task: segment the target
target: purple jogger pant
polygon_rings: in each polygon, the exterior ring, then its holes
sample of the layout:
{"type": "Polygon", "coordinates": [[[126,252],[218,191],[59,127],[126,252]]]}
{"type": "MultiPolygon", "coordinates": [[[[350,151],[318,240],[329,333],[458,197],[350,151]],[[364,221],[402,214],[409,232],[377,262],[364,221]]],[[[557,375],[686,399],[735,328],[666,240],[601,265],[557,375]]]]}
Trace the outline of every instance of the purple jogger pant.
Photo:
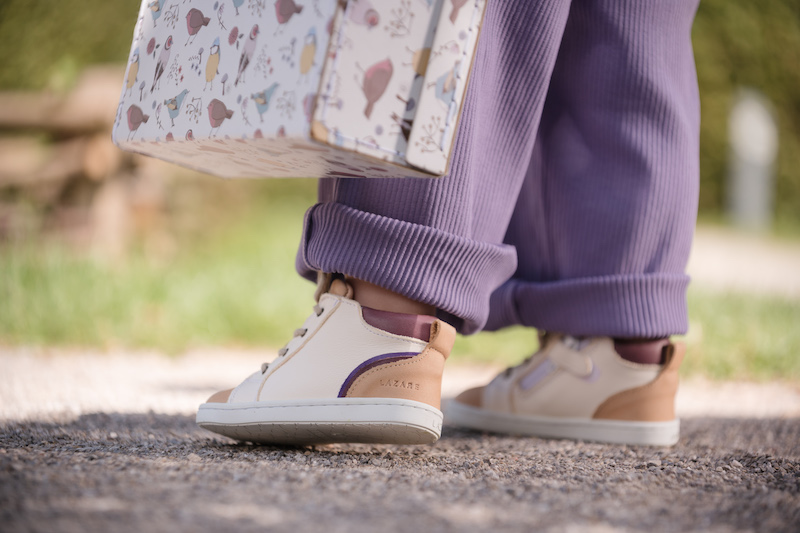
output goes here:
{"type": "Polygon", "coordinates": [[[463,333],[518,324],[575,335],[627,337],[660,337],[687,331],[686,267],[697,212],[699,107],[690,31],[698,0],[490,0],[448,176],[440,179],[322,179],[319,188],[319,202],[308,210],[297,262],[298,272],[312,279],[317,271],[342,273],[374,283],[435,307],[463,333]]]}

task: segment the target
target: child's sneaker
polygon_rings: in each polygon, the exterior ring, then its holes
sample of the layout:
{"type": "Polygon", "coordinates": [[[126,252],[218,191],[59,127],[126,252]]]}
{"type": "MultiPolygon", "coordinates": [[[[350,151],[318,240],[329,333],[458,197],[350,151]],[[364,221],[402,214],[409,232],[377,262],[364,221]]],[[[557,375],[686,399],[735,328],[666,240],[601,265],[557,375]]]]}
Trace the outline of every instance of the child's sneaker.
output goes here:
{"type": "Polygon", "coordinates": [[[447,424],[486,431],[551,438],[566,438],[615,443],[649,445],[673,445],[679,439],[679,422],[676,418],[674,406],[678,383],[678,369],[683,358],[684,348],[682,344],[664,344],[662,364],[637,364],[624,359],[615,350],[613,339],[606,338],[577,339],[560,335],[547,334],[542,341],[542,348],[525,362],[498,375],[486,386],[465,391],[445,406],[447,424]]]}
{"type": "Polygon", "coordinates": [[[455,339],[455,329],[434,317],[393,313],[364,308],[352,298],[352,288],[340,278],[332,281],[329,290],[320,296],[312,314],[271,364],[265,365],[234,389],[217,393],[198,408],[197,422],[201,427],[238,440],[260,443],[303,444],[350,442],[407,444],[427,444],[435,442],[441,434],[442,414],[440,410],[442,371],[455,339]]]}

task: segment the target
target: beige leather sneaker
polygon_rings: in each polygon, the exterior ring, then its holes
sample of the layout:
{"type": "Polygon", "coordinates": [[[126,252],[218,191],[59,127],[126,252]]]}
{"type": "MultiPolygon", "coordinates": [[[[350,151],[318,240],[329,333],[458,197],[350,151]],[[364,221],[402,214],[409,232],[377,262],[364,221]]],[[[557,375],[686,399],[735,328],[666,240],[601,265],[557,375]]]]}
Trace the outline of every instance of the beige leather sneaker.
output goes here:
{"type": "Polygon", "coordinates": [[[435,442],[441,434],[442,414],[440,410],[442,371],[455,339],[455,329],[434,317],[393,313],[364,308],[352,298],[352,288],[342,280],[328,278],[313,313],[272,363],[264,365],[236,388],[215,394],[198,408],[197,423],[203,428],[239,440],[259,443],[302,444],[350,442],[409,444],[426,444],[435,442]]]}
{"type": "Polygon", "coordinates": [[[673,445],[679,439],[679,422],[675,416],[674,406],[678,383],[678,369],[685,353],[682,344],[668,344],[664,350],[664,363],[660,365],[646,365],[629,362],[618,355],[611,338],[593,338],[581,340],[557,334],[543,336],[542,349],[520,365],[507,369],[486,386],[465,391],[445,406],[446,423],[463,427],[500,433],[642,445],[673,445]]]}

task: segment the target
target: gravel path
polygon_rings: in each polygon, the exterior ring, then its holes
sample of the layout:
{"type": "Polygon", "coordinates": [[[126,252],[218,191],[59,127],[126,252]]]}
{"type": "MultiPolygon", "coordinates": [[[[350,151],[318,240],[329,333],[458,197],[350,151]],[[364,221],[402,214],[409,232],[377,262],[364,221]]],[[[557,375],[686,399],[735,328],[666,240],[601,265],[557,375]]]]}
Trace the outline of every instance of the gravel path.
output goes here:
{"type": "MultiPolygon", "coordinates": [[[[797,389],[783,385],[687,383],[681,390],[682,438],[675,448],[642,448],[487,435],[445,427],[443,438],[434,446],[331,445],[312,448],[255,447],[237,444],[196,428],[191,411],[208,393],[253,364],[253,353],[199,353],[171,360],[154,354],[72,355],[0,350],[0,531],[347,531],[416,532],[439,531],[623,531],[649,529],[657,531],[800,531],[800,424],[797,389]]],[[[491,369],[449,368],[446,392],[485,378],[491,369]]]]}

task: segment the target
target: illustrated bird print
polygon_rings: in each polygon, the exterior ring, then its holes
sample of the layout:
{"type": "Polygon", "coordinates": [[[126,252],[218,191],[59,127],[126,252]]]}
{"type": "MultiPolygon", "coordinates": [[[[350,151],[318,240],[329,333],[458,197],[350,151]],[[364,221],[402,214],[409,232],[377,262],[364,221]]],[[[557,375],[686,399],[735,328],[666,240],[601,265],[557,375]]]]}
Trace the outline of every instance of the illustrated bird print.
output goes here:
{"type": "Polygon", "coordinates": [[[263,121],[263,115],[269,108],[270,101],[275,91],[279,85],[278,83],[273,83],[270,87],[260,92],[252,94],[251,97],[255,103],[262,123],[263,121]]]}
{"type": "Polygon", "coordinates": [[[435,85],[435,93],[437,98],[443,102],[448,108],[451,104],[455,93],[455,89],[460,61],[459,61],[449,70],[442,75],[434,82],[427,86],[435,85]]]}
{"type": "Polygon", "coordinates": [[[297,5],[294,0],[276,0],[275,4],[276,16],[279,24],[284,24],[288,22],[293,15],[301,13],[303,9],[303,6],[297,5]]]}
{"type": "Polygon", "coordinates": [[[205,71],[205,76],[206,84],[204,87],[204,92],[208,86],[213,90],[213,82],[217,74],[220,61],[220,40],[218,36],[214,41],[210,49],[205,71]]]}
{"type": "Polygon", "coordinates": [[[141,108],[135,105],[131,105],[127,111],[127,120],[129,131],[128,140],[130,140],[142,123],[146,123],[149,119],[149,115],[144,114],[141,108]]]}
{"type": "Polygon", "coordinates": [[[390,59],[388,58],[373,65],[365,72],[362,89],[367,99],[367,104],[364,113],[367,118],[371,116],[375,102],[383,95],[388,85],[393,73],[393,66],[390,59]]]}
{"type": "Polygon", "coordinates": [[[214,129],[218,130],[226,118],[229,119],[233,116],[233,111],[228,109],[223,102],[217,99],[213,99],[208,106],[208,117],[212,128],[211,133],[212,137],[214,133],[214,129]]]}
{"type": "Polygon", "coordinates": [[[185,135],[185,139],[188,141],[193,141],[195,140],[192,129],[187,130],[187,131],[185,135]]]}
{"type": "Polygon", "coordinates": [[[349,11],[349,19],[356,24],[368,26],[370,28],[377,26],[380,21],[379,13],[374,8],[373,4],[368,0],[352,0],[352,7],[348,5],[349,11]]]}
{"type": "Polygon", "coordinates": [[[186,18],[187,28],[189,36],[186,45],[190,44],[194,39],[201,28],[208,25],[210,21],[210,17],[205,17],[199,9],[193,8],[188,11],[186,18]]]}
{"type": "Polygon", "coordinates": [[[259,33],[259,28],[257,24],[252,27],[249,37],[245,43],[243,49],[242,54],[239,61],[237,77],[233,85],[238,86],[239,81],[243,81],[244,73],[251,60],[256,48],[256,40],[259,33]]]}
{"type": "Polygon", "coordinates": [[[160,80],[168,64],[171,52],[170,51],[173,41],[171,34],[167,38],[160,54],[156,65],[154,77],[150,92],[152,93],[160,80]]]}
{"type": "Polygon", "coordinates": [[[131,62],[128,71],[126,83],[126,91],[130,91],[132,93],[133,88],[138,78],[139,64],[139,50],[140,49],[136,48],[133,53],[131,58],[131,62]]]}
{"type": "Polygon", "coordinates": [[[451,0],[452,5],[453,7],[449,18],[452,23],[455,24],[460,10],[467,2],[467,0],[451,0]]]}
{"type": "Polygon", "coordinates": [[[243,5],[244,1],[245,0],[233,0],[233,4],[236,10],[236,15],[238,16],[239,14],[239,10],[237,9],[243,5]]]}
{"type": "Polygon", "coordinates": [[[165,100],[164,103],[167,107],[168,113],[171,119],[172,125],[174,128],[174,119],[179,115],[181,107],[185,97],[189,91],[184,89],[181,93],[170,99],[165,100]]]}
{"type": "Polygon", "coordinates": [[[301,53],[299,65],[301,75],[304,75],[308,73],[313,65],[317,47],[316,30],[313,26],[309,31],[304,40],[304,45],[301,53]]]}
{"type": "Polygon", "coordinates": [[[156,21],[160,18],[165,0],[154,0],[147,5],[150,10],[154,21],[154,26],[156,25],[156,21]]]}

